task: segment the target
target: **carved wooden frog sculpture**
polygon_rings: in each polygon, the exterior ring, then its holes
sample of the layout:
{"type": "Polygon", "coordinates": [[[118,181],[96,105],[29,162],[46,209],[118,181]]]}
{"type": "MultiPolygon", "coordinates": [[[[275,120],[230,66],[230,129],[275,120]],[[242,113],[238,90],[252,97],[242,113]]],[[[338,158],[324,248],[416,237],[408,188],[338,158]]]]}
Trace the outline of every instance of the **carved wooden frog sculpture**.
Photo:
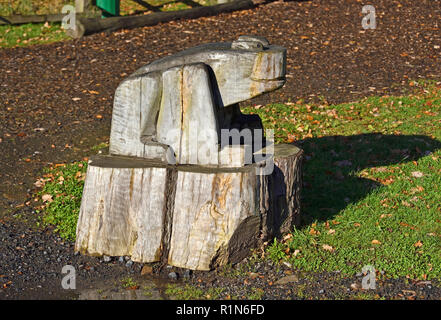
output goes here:
{"type": "Polygon", "coordinates": [[[171,160],[180,164],[201,164],[200,159],[194,154],[203,149],[211,150],[202,164],[219,165],[220,133],[222,129],[258,128],[262,125],[259,116],[241,114],[238,103],[279,88],[285,84],[286,62],[286,48],[269,44],[265,38],[257,36],[241,36],[233,43],[214,43],[198,46],[158,60],[142,67],[122,82],[116,90],[114,102],[110,140],[110,154],[115,155],[131,156],[152,159],[171,160]]]}

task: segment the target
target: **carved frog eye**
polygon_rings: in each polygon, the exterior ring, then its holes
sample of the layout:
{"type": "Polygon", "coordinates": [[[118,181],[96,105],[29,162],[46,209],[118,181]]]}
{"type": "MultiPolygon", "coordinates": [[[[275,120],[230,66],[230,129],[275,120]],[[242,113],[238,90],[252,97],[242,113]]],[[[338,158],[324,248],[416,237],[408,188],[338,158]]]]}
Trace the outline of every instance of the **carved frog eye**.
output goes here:
{"type": "Polygon", "coordinates": [[[265,48],[269,46],[269,43],[267,39],[263,37],[257,36],[251,36],[243,35],[245,36],[241,36],[236,40],[232,43],[231,48],[234,49],[244,50],[261,51],[265,49],[265,48]]]}

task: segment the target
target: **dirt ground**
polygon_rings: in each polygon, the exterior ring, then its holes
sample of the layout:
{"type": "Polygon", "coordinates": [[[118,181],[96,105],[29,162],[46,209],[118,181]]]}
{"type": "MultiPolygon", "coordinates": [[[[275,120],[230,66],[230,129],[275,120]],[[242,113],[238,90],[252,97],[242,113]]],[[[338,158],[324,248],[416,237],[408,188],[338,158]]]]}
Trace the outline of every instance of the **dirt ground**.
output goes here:
{"type": "MultiPolygon", "coordinates": [[[[80,287],[86,288],[97,282],[101,286],[110,284],[108,279],[139,274],[141,266],[136,264],[129,268],[122,263],[104,263],[100,258],[75,256],[72,244],[64,242],[49,230],[35,229],[35,214],[32,207],[24,203],[32,201],[33,183],[47,164],[78,160],[91,154],[91,147],[109,139],[113,94],[119,82],[141,66],[162,57],[202,43],[233,40],[243,34],[258,34],[266,37],[270,42],[287,47],[287,82],[283,89],[255,99],[249,104],[261,104],[299,100],[335,103],[353,101],[369,95],[385,95],[406,93],[409,80],[428,79],[441,80],[441,1],[386,0],[372,1],[377,13],[377,29],[365,31],[362,26],[362,2],[354,0],[319,0],[309,1],[274,2],[255,9],[192,20],[166,23],[155,26],[93,35],[81,39],[45,45],[0,50],[0,149],[3,155],[0,164],[0,298],[14,299],[25,298],[68,298],[73,296],[60,288],[62,266],[68,263],[79,267],[80,287]]],[[[418,298],[441,297],[439,289],[419,292],[418,298]]],[[[389,291],[395,294],[404,288],[418,285],[401,283],[389,291]]],[[[325,285],[319,280],[309,285],[318,292],[325,285]]],[[[223,278],[215,273],[198,274],[201,279],[209,279],[215,274],[218,280],[223,278]]],[[[270,291],[264,298],[281,298],[286,296],[270,291]]],[[[331,277],[319,275],[326,283],[331,277]]],[[[277,272],[269,267],[268,276],[277,272]]]]}

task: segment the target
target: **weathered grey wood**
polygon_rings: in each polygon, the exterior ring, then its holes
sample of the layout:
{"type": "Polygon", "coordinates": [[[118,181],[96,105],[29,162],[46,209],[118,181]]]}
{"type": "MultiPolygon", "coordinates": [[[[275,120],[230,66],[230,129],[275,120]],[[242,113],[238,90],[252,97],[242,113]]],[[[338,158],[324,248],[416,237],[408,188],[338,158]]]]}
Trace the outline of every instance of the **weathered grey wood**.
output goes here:
{"type": "Polygon", "coordinates": [[[138,69],[132,76],[141,76],[149,72],[163,71],[173,67],[197,63],[203,63],[209,66],[214,74],[213,93],[216,99],[216,103],[222,108],[247,100],[267,92],[275,90],[283,86],[285,82],[286,66],[286,49],[280,46],[272,45],[263,37],[245,35],[232,42],[214,43],[205,44],[188,49],[155,61],[138,69]]]}
{"type": "MultiPolygon", "coordinates": [[[[0,17],[0,25],[10,24],[15,25],[31,23],[56,22],[61,22],[66,15],[61,13],[54,13],[56,14],[33,15],[23,15],[17,14],[6,16],[0,17]]],[[[97,15],[93,11],[89,10],[85,6],[86,10],[82,12],[77,11],[76,16],[77,19],[82,19],[87,17],[90,18],[97,15]]],[[[76,30],[68,30],[65,32],[73,34],[76,33],[81,33],[80,29],[76,30]]],[[[81,28],[84,26],[80,25],[77,27],[81,28]]]]}
{"type": "Polygon", "coordinates": [[[122,82],[116,90],[110,137],[110,153],[116,155],[143,157],[150,159],[167,159],[167,154],[175,156],[173,163],[186,164],[215,165],[232,166],[237,165],[238,161],[223,161],[223,156],[232,157],[231,153],[236,152],[243,166],[251,153],[242,154],[243,149],[218,149],[222,136],[220,131],[225,130],[249,128],[259,128],[249,122],[240,112],[237,103],[281,87],[285,81],[285,72],[286,50],[279,46],[270,45],[265,38],[256,36],[241,36],[233,42],[208,44],[188,49],[175,55],[164,58],[142,67],[122,82]]]}
{"type": "Polygon", "coordinates": [[[94,157],[89,164],[77,228],[76,250],[92,255],[131,256],[133,261],[146,262],[159,261],[182,268],[205,270],[242,260],[256,244],[288,231],[299,222],[300,204],[302,150],[292,145],[272,145],[271,136],[264,138],[261,119],[255,115],[243,115],[237,103],[280,87],[284,84],[286,52],[284,48],[270,45],[266,39],[258,36],[241,36],[231,43],[209,44],[189,49],[170,57],[163,58],[141,68],[122,82],[116,89],[110,137],[110,155],[94,157]]]}
{"type": "Polygon", "coordinates": [[[171,166],[165,162],[114,156],[99,156],[92,159],[89,164],[77,228],[76,250],[89,255],[130,256],[133,261],[144,262],[161,261],[174,266],[197,270],[209,270],[218,266],[240,261],[260,242],[290,230],[299,221],[302,150],[290,145],[276,145],[274,162],[276,166],[272,175],[258,175],[257,164],[237,168],[225,167],[209,167],[194,165],[171,166]]]}
{"type": "Polygon", "coordinates": [[[275,156],[274,161],[274,170],[270,177],[270,186],[272,195],[271,200],[272,211],[264,218],[262,229],[263,238],[267,240],[275,236],[279,236],[283,233],[291,231],[293,227],[300,225],[300,198],[302,187],[302,177],[303,151],[297,147],[291,144],[281,144],[274,147],[275,156]]]}
{"type": "Polygon", "coordinates": [[[166,168],[153,166],[137,168],[114,167],[94,165],[93,160],[88,167],[77,229],[76,242],[76,250],[84,254],[117,256],[130,255],[134,261],[158,261],[160,257],[160,249],[163,230],[163,213],[166,201],[166,190],[167,172],[166,168]]]}
{"type": "MultiPolygon", "coordinates": [[[[242,172],[210,173],[188,172],[179,171],[178,175],[173,216],[173,230],[171,238],[168,264],[179,267],[200,270],[209,270],[215,261],[217,256],[228,262],[225,251],[234,233],[238,227],[245,219],[255,217],[260,220],[258,206],[258,179],[252,167],[242,172]]],[[[254,224],[255,229],[250,232],[254,235],[259,233],[259,224],[254,224]]]]}
{"type": "Polygon", "coordinates": [[[90,11],[92,7],[92,0],[75,0],[75,9],[76,13],[86,13],[90,11]]]}
{"type": "Polygon", "coordinates": [[[10,24],[14,25],[17,24],[36,23],[47,22],[45,21],[52,22],[58,22],[62,21],[62,20],[65,15],[63,14],[49,14],[45,15],[13,15],[1,17],[4,19],[0,19],[0,25],[6,24],[10,24]]]}

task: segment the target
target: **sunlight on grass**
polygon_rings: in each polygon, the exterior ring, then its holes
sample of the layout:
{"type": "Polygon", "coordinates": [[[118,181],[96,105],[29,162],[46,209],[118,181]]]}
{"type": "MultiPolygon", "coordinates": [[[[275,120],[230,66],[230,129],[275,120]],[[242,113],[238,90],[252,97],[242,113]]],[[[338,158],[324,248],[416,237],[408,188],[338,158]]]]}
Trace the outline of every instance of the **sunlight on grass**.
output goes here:
{"type": "Polygon", "coordinates": [[[9,47],[24,46],[36,44],[44,44],[64,40],[69,38],[61,27],[61,24],[57,23],[47,24],[40,23],[38,24],[27,24],[10,26],[8,25],[0,25],[0,47],[9,47]]]}
{"type": "MultiPolygon", "coordinates": [[[[282,104],[245,108],[245,112],[259,114],[266,128],[275,128],[275,137],[278,142],[295,142],[305,150],[304,183],[302,203],[303,223],[282,241],[270,242],[266,255],[275,261],[287,261],[297,268],[306,271],[339,271],[344,275],[352,275],[361,271],[363,266],[372,265],[386,277],[408,277],[414,279],[441,279],[441,169],[441,84],[420,82],[414,84],[418,92],[402,97],[370,97],[358,102],[333,105],[282,104]]],[[[84,177],[87,163],[82,162],[50,170],[44,178],[44,188],[40,195],[49,194],[52,201],[47,201],[45,221],[55,225],[63,237],[74,239],[84,177]]]]}
{"type": "Polygon", "coordinates": [[[296,268],[313,271],[340,271],[344,274],[353,275],[369,264],[384,272],[384,277],[406,277],[424,279],[441,278],[441,173],[441,84],[420,82],[413,85],[420,91],[415,94],[402,97],[373,97],[364,99],[360,102],[343,104],[335,106],[321,105],[271,105],[257,109],[248,107],[247,112],[259,114],[267,127],[274,128],[278,142],[296,142],[305,150],[304,185],[302,204],[303,226],[293,231],[292,236],[284,241],[271,244],[268,253],[273,260],[287,260],[296,268]]]}
{"type": "Polygon", "coordinates": [[[82,194],[87,166],[87,162],[81,161],[71,164],[55,166],[47,169],[45,174],[36,182],[42,186],[42,188],[38,195],[44,203],[43,207],[44,213],[42,217],[42,221],[44,225],[55,225],[55,231],[62,237],[68,240],[75,240],[76,234],[76,227],[81,201],[82,194]]]}
{"type": "Polygon", "coordinates": [[[0,0],[0,16],[19,15],[34,15],[55,14],[61,12],[62,7],[67,4],[74,5],[75,1],[73,0],[0,0]]]}

